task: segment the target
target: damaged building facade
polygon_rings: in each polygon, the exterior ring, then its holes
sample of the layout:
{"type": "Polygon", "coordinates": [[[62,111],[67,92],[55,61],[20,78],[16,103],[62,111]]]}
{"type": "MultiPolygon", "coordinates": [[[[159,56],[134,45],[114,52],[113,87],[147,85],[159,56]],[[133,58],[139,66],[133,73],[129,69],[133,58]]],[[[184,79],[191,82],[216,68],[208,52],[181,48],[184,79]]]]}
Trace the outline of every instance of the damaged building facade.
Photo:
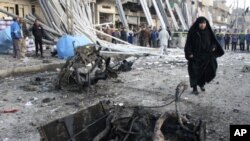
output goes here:
{"type": "MultiPolygon", "coordinates": [[[[206,16],[209,20],[214,22],[215,24],[220,26],[227,25],[231,19],[227,18],[230,17],[229,8],[225,6],[224,2],[213,0],[196,0],[198,1],[193,0],[192,3],[191,9],[194,9],[198,7],[199,10],[193,12],[195,13],[199,13],[200,16],[206,16]],[[218,13],[220,14],[213,14],[218,13]]],[[[92,12],[93,20],[94,25],[107,24],[111,24],[116,25],[117,28],[121,26],[121,21],[119,13],[117,9],[116,2],[115,0],[89,0],[92,12]]],[[[43,14],[42,16],[42,11],[39,5],[39,0],[0,0],[0,8],[1,8],[20,17],[24,17],[30,13],[35,15],[45,21],[43,14]]],[[[147,25],[148,23],[144,12],[140,0],[121,0],[121,1],[125,14],[129,27],[135,27],[139,25],[147,25]]],[[[152,0],[145,0],[148,6],[152,17],[153,25],[159,27],[161,24],[153,5],[152,0]]],[[[174,3],[176,3],[182,7],[183,3],[192,1],[176,0],[169,0],[172,10],[176,17],[178,17],[176,14],[176,10],[174,7],[174,3]]],[[[173,21],[169,12],[166,9],[166,12],[170,26],[173,27],[173,21]]],[[[10,18],[7,15],[0,13],[0,19],[6,19],[10,18]]],[[[176,18],[179,25],[180,25],[180,19],[176,18]]]]}
{"type": "MultiPolygon", "coordinates": [[[[119,15],[116,7],[115,0],[97,0],[96,3],[97,7],[96,20],[96,24],[111,23],[114,25],[117,25],[117,27],[122,24],[121,23],[120,17],[119,15]]],[[[123,7],[129,26],[135,26],[143,24],[147,25],[147,21],[141,5],[139,0],[121,0],[123,7]]],[[[160,26],[160,23],[154,10],[151,0],[147,0],[147,3],[149,7],[152,14],[152,18],[155,26],[160,26]]]]}
{"type": "MultiPolygon", "coordinates": [[[[11,13],[19,16],[20,17],[24,17],[28,14],[31,13],[40,17],[42,17],[42,13],[39,5],[37,1],[38,0],[1,0],[0,3],[0,8],[1,8],[11,13]]],[[[2,13],[0,13],[0,18],[3,19],[8,19],[8,16],[2,13]]]]}

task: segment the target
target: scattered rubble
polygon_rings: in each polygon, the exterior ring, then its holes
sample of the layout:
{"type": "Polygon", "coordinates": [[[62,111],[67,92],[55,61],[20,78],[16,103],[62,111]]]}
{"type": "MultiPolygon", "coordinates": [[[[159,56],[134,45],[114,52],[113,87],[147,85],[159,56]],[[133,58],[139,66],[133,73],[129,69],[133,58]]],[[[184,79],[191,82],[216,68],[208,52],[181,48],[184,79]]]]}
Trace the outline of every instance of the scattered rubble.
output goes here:
{"type": "Polygon", "coordinates": [[[42,103],[48,103],[52,101],[56,100],[55,96],[54,98],[44,98],[42,101],[42,103]]]}
{"type": "Polygon", "coordinates": [[[132,68],[133,62],[125,60],[124,60],[111,67],[110,65],[111,61],[111,58],[100,55],[100,49],[102,48],[97,48],[96,45],[92,44],[94,45],[88,45],[84,47],[80,47],[75,49],[75,54],[72,58],[68,59],[66,63],[61,70],[58,77],[58,81],[56,85],[57,88],[62,89],[68,87],[76,86],[72,88],[76,88],[79,90],[82,90],[82,88],[91,86],[92,85],[96,84],[100,80],[105,80],[109,78],[117,78],[118,76],[117,72],[124,72],[132,70],[132,68]]]}
{"type": "Polygon", "coordinates": [[[244,73],[249,72],[250,72],[250,66],[246,65],[245,64],[241,71],[244,73]]]}

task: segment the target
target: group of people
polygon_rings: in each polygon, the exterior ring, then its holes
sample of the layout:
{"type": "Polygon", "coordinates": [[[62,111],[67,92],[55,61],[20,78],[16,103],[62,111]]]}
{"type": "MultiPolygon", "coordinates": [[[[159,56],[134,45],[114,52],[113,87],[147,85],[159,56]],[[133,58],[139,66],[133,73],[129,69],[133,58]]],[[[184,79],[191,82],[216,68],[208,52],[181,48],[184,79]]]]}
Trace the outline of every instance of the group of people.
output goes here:
{"type": "Polygon", "coordinates": [[[224,48],[225,50],[229,50],[230,48],[230,43],[231,45],[231,49],[232,51],[236,51],[238,44],[240,48],[238,48],[242,51],[245,51],[245,48],[248,52],[249,51],[250,43],[250,33],[247,34],[243,33],[245,31],[242,31],[242,33],[237,33],[237,30],[234,31],[234,33],[229,33],[229,31],[224,35],[221,31],[220,29],[218,33],[216,33],[216,37],[217,39],[224,48]]]}
{"type": "MultiPolygon", "coordinates": [[[[158,29],[155,27],[147,27],[144,25],[142,25],[136,28],[129,28],[126,32],[126,29],[122,27],[123,28],[117,29],[113,28],[113,26],[109,27],[108,25],[104,30],[103,28],[104,33],[105,33],[112,36],[113,37],[120,39],[125,42],[129,42],[128,43],[141,46],[146,47],[158,48],[159,46],[161,48],[161,52],[162,54],[166,54],[166,48],[169,47],[169,40],[171,40],[171,32],[168,26],[167,29],[165,27],[161,27],[158,29]]],[[[116,44],[116,43],[120,42],[107,36],[103,38],[103,39],[116,44]]],[[[99,38],[102,38],[101,36],[99,34],[99,38]]]]}
{"type": "Polygon", "coordinates": [[[42,58],[43,56],[43,51],[42,44],[43,46],[42,39],[43,39],[45,34],[44,33],[43,27],[40,24],[38,20],[36,20],[33,26],[29,29],[27,27],[25,20],[21,18],[15,18],[14,17],[13,22],[11,25],[11,36],[13,43],[13,57],[16,58],[21,59],[19,58],[24,58],[26,53],[26,44],[25,39],[30,36],[30,30],[32,31],[33,35],[35,38],[36,56],[38,57],[38,52],[40,49],[41,55],[42,58]]]}

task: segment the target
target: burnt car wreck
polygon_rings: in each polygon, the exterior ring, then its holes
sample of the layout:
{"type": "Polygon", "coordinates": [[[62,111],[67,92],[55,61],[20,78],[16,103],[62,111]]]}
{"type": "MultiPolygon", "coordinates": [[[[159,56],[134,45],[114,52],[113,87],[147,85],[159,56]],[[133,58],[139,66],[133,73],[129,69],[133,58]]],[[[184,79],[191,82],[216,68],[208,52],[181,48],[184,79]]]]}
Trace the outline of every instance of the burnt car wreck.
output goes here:
{"type": "Polygon", "coordinates": [[[184,83],[180,83],[177,87],[176,91],[175,98],[171,103],[175,103],[176,112],[167,112],[159,114],[158,112],[154,111],[148,107],[138,106],[128,107],[130,106],[120,106],[113,103],[109,101],[104,101],[97,104],[74,114],[54,121],[38,128],[42,141],[163,141],[167,140],[176,141],[205,141],[206,137],[206,122],[192,117],[190,115],[182,114],[180,112],[179,104],[181,95],[187,87],[184,83]]]}
{"type": "Polygon", "coordinates": [[[97,49],[95,44],[91,44],[86,46],[82,47],[75,48],[75,54],[73,57],[69,58],[65,64],[62,68],[59,74],[57,84],[56,83],[57,88],[61,89],[68,88],[74,86],[78,87],[78,89],[81,89],[87,86],[93,85],[97,83],[100,80],[105,80],[108,78],[114,78],[118,77],[116,71],[109,66],[110,62],[110,58],[108,57],[106,58],[100,55],[100,49],[97,49]]]}

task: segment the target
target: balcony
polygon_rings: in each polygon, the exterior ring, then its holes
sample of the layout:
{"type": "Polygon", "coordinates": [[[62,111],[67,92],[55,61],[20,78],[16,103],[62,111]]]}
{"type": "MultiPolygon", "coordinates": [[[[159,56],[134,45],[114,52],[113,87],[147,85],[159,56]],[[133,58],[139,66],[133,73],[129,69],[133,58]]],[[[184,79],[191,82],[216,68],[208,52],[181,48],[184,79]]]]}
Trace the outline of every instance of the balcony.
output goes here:
{"type": "Polygon", "coordinates": [[[214,2],[214,8],[219,9],[225,12],[230,13],[230,8],[223,4],[219,2],[214,2]]]}
{"type": "Polygon", "coordinates": [[[129,3],[127,2],[134,3],[138,3],[140,1],[138,0],[121,0],[122,5],[124,3],[129,3]]]}
{"type": "Polygon", "coordinates": [[[213,17],[213,22],[218,24],[222,24],[227,25],[229,24],[229,22],[228,18],[220,16],[213,16],[212,19],[213,17]]]}

